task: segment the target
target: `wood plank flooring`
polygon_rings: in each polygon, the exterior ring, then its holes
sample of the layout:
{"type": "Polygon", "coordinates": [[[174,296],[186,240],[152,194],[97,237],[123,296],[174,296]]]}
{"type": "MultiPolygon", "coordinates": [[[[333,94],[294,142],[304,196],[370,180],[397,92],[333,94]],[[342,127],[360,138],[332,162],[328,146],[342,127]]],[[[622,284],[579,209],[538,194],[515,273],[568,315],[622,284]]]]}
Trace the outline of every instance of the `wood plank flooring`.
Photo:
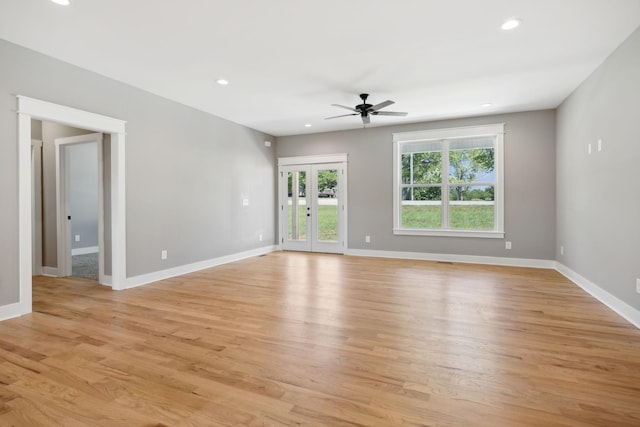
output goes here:
{"type": "Polygon", "coordinates": [[[555,271],[299,253],[276,252],[117,293],[84,279],[34,278],[34,314],[0,323],[0,426],[299,426],[640,426],[640,332],[555,271]]]}

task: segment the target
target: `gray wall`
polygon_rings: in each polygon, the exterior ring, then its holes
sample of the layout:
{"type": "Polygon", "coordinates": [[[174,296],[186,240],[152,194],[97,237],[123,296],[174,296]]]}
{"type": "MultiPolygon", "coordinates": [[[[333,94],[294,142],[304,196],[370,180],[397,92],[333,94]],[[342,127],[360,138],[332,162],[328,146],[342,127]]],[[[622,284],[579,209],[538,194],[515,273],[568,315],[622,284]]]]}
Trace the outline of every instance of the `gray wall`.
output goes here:
{"type": "Polygon", "coordinates": [[[72,249],[92,247],[98,247],[98,143],[88,143],[71,145],[67,147],[69,158],[70,198],[72,249]],[[76,234],[81,239],[77,243],[75,240],[76,234]]]}
{"type": "Polygon", "coordinates": [[[32,119],[31,124],[31,136],[32,140],[42,140],[42,122],[39,120],[32,119]]]}
{"type": "Polygon", "coordinates": [[[640,88],[640,30],[636,30],[558,109],[557,130],[557,257],[560,262],[640,311],[640,294],[635,293],[635,280],[640,277],[640,88]],[[602,152],[596,150],[598,139],[602,139],[602,152]],[[586,149],[590,142],[594,150],[590,156],[586,149]],[[560,245],[564,246],[564,256],[559,253],[560,245]]]}
{"type": "Polygon", "coordinates": [[[400,126],[371,128],[348,131],[283,137],[277,138],[277,157],[338,153],[349,154],[348,173],[348,210],[349,248],[360,249],[455,254],[553,260],[555,256],[555,110],[539,111],[422,123],[400,126]],[[505,239],[489,239],[450,237],[394,236],[392,214],[392,133],[430,129],[486,124],[505,123],[505,239]],[[513,250],[505,250],[505,240],[512,241],[513,250]],[[371,235],[371,244],[364,243],[365,235],[371,235]]]}
{"type": "Polygon", "coordinates": [[[0,42],[0,146],[0,305],[18,301],[17,123],[15,94],[20,94],[121,119],[127,120],[126,161],[127,277],[139,275],[253,249],[275,243],[275,149],[264,147],[264,140],[275,139],[262,133],[187,107],[1,40],[0,42]],[[160,251],[168,249],[169,259],[160,261],[160,251]],[[242,207],[243,197],[250,200],[250,206],[242,207]]]}

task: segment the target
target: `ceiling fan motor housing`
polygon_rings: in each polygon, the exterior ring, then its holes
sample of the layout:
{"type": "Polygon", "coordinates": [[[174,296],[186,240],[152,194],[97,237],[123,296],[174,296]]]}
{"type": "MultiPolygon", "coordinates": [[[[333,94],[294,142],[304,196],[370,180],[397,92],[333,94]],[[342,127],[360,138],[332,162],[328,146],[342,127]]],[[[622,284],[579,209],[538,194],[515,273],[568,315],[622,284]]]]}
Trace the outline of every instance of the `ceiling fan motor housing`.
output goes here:
{"type": "Polygon", "coordinates": [[[366,115],[369,111],[367,110],[373,105],[369,104],[364,103],[366,104],[357,105],[355,108],[360,111],[362,115],[366,115]]]}
{"type": "Polygon", "coordinates": [[[363,102],[362,104],[356,106],[355,108],[360,111],[362,117],[367,116],[368,112],[368,109],[374,105],[366,103],[367,97],[368,99],[369,94],[361,94],[359,95],[363,102]]]}

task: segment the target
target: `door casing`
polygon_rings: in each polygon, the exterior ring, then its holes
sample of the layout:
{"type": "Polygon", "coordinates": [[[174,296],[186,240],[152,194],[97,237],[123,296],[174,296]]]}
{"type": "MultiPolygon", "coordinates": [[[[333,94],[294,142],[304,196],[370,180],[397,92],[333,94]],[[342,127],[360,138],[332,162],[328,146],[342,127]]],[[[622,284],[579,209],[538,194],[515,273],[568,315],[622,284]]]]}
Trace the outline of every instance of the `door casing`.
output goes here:
{"type": "Polygon", "coordinates": [[[31,188],[32,203],[32,275],[37,276],[43,273],[42,245],[43,240],[42,235],[43,231],[42,204],[42,152],[43,142],[40,140],[32,140],[31,147],[32,190],[31,188]]]}
{"type": "Polygon", "coordinates": [[[126,289],[126,252],[125,143],[126,136],[125,121],[24,96],[17,94],[18,156],[18,228],[19,298],[17,302],[0,308],[0,319],[7,319],[32,312],[32,208],[31,122],[32,118],[61,123],[74,127],[110,134],[111,192],[111,256],[112,266],[111,285],[114,290],[126,289]]]}

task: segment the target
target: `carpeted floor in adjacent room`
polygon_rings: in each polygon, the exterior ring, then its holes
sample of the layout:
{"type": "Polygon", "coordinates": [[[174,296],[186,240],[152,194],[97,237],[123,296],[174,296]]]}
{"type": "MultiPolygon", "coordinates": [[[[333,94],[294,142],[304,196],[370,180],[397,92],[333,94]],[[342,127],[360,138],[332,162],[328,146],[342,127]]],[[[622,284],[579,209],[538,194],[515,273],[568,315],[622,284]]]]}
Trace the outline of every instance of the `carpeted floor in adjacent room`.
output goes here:
{"type": "Polygon", "coordinates": [[[89,254],[77,255],[72,256],[72,276],[85,278],[98,281],[98,253],[89,254]]]}

